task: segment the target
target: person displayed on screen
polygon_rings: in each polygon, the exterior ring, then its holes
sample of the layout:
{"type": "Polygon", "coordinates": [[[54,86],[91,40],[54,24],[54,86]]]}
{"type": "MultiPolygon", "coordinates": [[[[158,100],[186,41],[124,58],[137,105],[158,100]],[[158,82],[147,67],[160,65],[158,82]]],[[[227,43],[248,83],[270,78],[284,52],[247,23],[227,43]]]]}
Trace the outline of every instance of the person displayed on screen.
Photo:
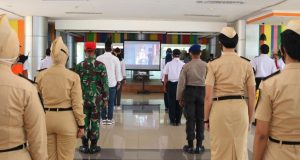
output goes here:
{"type": "Polygon", "coordinates": [[[149,48],[148,51],[147,58],[148,56],[148,65],[152,65],[153,63],[154,55],[153,48],[149,48]]]}
{"type": "Polygon", "coordinates": [[[137,55],[136,60],[136,64],[144,65],[148,64],[149,59],[146,53],[144,48],[141,48],[137,55]]]}

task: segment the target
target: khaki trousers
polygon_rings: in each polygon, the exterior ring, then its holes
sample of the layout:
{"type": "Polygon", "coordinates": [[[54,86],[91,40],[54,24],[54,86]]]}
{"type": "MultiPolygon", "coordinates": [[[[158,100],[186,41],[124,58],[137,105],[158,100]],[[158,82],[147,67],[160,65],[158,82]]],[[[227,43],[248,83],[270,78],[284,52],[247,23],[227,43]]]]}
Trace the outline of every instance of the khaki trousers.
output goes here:
{"type": "Polygon", "coordinates": [[[27,149],[23,149],[21,150],[13,151],[0,153],[0,160],[32,160],[30,155],[27,149]]]}
{"type": "Polygon", "coordinates": [[[74,159],[75,149],[77,141],[77,125],[72,111],[64,111],[58,112],[46,111],[47,136],[48,144],[47,143],[48,150],[49,160],[72,160],[74,159]]]}
{"type": "Polygon", "coordinates": [[[238,100],[230,100],[214,101],[212,107],[210,114],[210,131],[211,153],[211,160],[248,160],[247,139],[248,128],[249,124],[248,115],[248,108],[245,100],[241,100],[237,99],[238,100]]]}
{"type": "Polygon", "coordinates": [[[268,144],[267,148],[265,152],[265,155],[264,160],[300,160],[300,146],[298,145],[281,145],[276,143],[270,142],[268,142],[268,144]]]}

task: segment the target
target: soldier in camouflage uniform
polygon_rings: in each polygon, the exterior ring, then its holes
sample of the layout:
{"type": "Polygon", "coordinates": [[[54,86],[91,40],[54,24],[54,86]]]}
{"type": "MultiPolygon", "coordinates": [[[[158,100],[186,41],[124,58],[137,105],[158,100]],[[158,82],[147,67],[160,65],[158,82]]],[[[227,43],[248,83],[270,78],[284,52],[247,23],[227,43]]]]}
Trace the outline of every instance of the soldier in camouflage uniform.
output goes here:
{"type": "Polygon", "coordinates": [[[96,61],[95,53],[96,45],[94,42],[85,42],[85,49],[86,59],[80,63],[76,66],[75,71],[80,75],[83,93],[84,105],[84,113],[86,114],[85,123],[85,133],[82,139],[82,145],[78,150],[84,153],[95,153],[101,151],[101,147],[96,145],[99,138],[99,134],[100,116],[101,107],[107,107],[108,95],[109,88],[106,67],[102,62],[96,61]],[[89,139],[91,142],[90,149],[88,146],[89,139]]]}

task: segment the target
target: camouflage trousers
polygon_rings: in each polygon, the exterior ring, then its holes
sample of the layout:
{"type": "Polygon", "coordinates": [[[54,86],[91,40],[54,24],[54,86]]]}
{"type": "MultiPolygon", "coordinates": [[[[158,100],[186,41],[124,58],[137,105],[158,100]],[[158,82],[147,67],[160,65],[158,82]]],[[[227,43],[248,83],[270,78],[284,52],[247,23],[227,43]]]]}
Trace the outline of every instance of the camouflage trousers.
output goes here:
{"type": "Polygon", "coordinates": [[[97,106],[93,104],[86,104],[85,102],[84,107],[84,114],[86,115],[85,120],[85,131],[84,136],[83,138],[91,140],[96,140],[97,142],[99,138],[100,114],[100,107],[97,106]]]}

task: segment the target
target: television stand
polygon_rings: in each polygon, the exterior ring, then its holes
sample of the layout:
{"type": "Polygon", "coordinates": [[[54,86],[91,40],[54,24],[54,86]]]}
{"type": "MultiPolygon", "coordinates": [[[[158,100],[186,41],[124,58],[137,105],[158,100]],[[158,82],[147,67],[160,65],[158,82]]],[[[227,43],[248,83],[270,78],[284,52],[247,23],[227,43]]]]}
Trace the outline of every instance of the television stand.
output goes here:
{"type": "Polygon", "coordinates": [[[147,90],[145,90],[145,79],[146,79],[152,75],[147,74],[147,72],[138,72],[140,73],[136,74],[137,77],[142,80],[142,90],[138,91],[137,90],[137,94],[150,94],[151,92],[147,90]]]}

